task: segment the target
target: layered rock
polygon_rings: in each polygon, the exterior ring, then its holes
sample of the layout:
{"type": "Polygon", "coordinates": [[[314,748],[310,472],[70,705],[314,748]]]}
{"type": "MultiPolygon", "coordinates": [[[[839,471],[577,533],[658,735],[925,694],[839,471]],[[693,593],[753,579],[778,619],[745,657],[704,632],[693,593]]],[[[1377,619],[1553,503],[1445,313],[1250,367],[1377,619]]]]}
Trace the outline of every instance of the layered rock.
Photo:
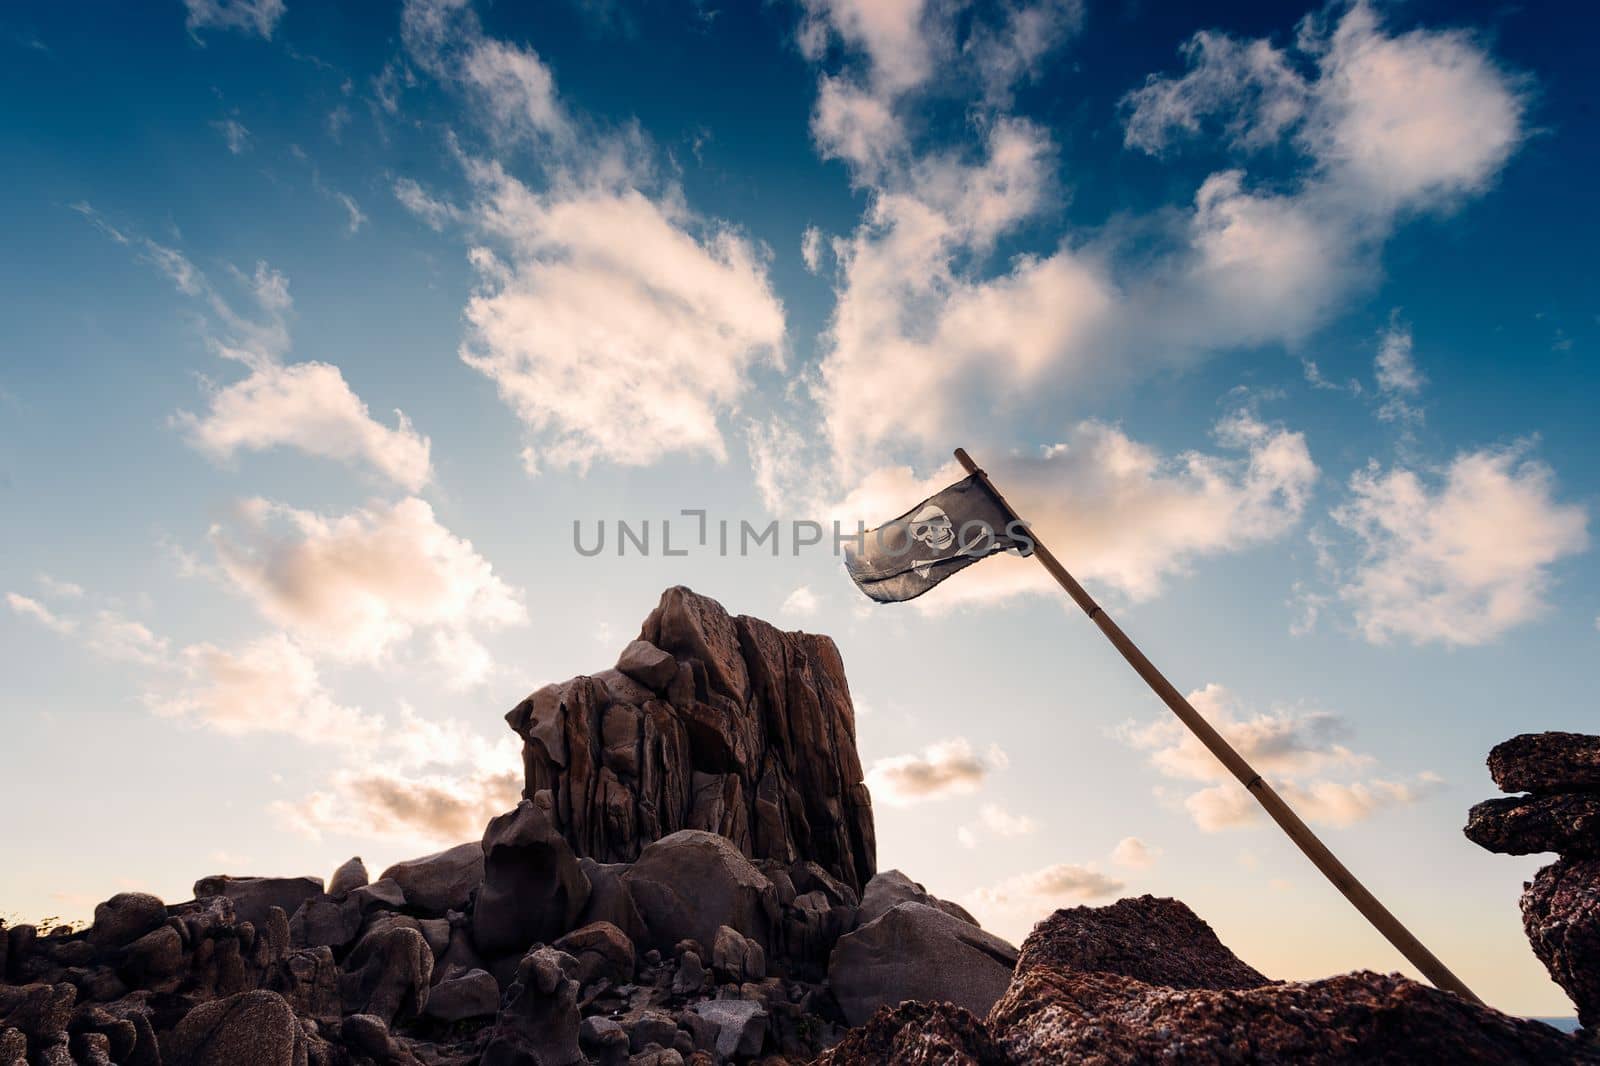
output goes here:
{"type": "Polygon", "coordinates": [[[811,861],[859,893],[875,871],[875,843],[871,807],[856,750],[854,712],[838,650],[827,636],[784,631],[749,616],[730,617],[720,604],[683,588],[669,588],[612,670],[540,689],[511,712],[507,720],[524,741],[526,796],[547,806],[557,827],[577,855],[602,863],[633,862],[648,843],[685,828],[724,835],[750,860],[811,861]]]}
{"type": "Polygon", "coordinates": [[[1532,881],[1525,884],[1521,901],[1524,929],[1536,954],[1577,1007],[1580,1022],[1593,1033],[1600,1025],[1600,737],[1564,732],[1519,735],[1494,747],[1487,760],[1491,776],[1504,791],[1528,791],[1530,795],[1488,800],[1471,808],[1464,835],[1489,851],[1515,855],[1555,852],[1560,860],[1539,870],[1532,881]]]}

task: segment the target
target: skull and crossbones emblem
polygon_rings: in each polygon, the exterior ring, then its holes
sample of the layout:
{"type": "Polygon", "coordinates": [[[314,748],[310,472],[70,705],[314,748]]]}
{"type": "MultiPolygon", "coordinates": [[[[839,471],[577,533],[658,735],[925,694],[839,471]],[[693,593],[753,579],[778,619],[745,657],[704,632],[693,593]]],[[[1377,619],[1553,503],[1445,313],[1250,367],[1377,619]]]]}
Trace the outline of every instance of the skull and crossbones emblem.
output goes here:
{"type": "Polygon", "coordinates": [[[937,506],[931,504],[919,510],[911,520],[908,527],[909,534],[912,539],[923,544],[931,550],[941,552],[949,548],[956,541],[956,533],[952,522],[944,510],[937,506]]]}

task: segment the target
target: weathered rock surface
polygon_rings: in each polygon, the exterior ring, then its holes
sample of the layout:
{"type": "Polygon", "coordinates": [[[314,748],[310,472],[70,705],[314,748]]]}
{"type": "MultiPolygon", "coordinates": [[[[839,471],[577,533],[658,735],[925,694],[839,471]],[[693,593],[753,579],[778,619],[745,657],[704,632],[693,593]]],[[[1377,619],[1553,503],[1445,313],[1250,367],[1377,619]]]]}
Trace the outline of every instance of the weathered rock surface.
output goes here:
{"type": "Polygon", "coordinates": [[[1572,792],[1547,795],[1490,799],[1471,808],[1464,832],[1468,839],[1489,851],[1513,855],[1552,852],[1575,858],[1600,857],[1600,792],[1572,792]]]}
{"type": "Polygon", "coordinates": [[[1302,1063],[1323,1066],[1386,1063],[1520,1064],[1600,1062],[1600,1055],[1584,1049],[1576,1040],[1542,1024],[1510,1017],[1398,976],[1359,972],[1306,983],[1273,984],[1242,990],[1178,989],[1157,986],[1120,974],[1072,972],[1042,965],[1022,972],[988,1017],[988,1027],[1016,1063],[1073,1062],[1102,1064],[1187,1063],[1302,1063]]]}
{"type": "Polygon", "coordinates": [[[991,1066],[1014,1066],[1011,1057],[997,1044],[982,1018],[961,1007],[946,1003],[905,1002],[895,1007],[881,1007],[863,1027],[851,1030],[841,1042],[817,1059],[813,1066],[991,1066]]]}
{"type": "Polygon", "coordinates": [[[548,812],[530,800],[523,800],[516,809],[490,820],[481,845],[484,879],[473,913],[473,934],[478,950],[488,957],[523,953],[536,942],[549,942],[574,927],[589,897],[590,885],[569,845],[552,824],[548,812]]]}
{"type": "Polygon", "coordinates": [[[279,908],[287,915],[292,915],[307,899],[323,894],[323,880],[313,877],[237,877],[220,875],[200,879],[194,884],[194,891],[196,900],[219,896],[225,897],[232,902],[234,914],[239,922],[249,922],[259,927],[265,924],[273,907],[279,908]]]}
{"type": "Polygon", "coordinates": [[[982,1014],[1006,991],[1018,956],[1014,946],[936,908],[917,902],[904,902],[840,939],[831,956],[827,975],[835,998],[850,1024],[862,1025],[881,1007],[906,1000],[947,1001],[982,1014]]]}
{"type": "Polygon", "coordinates": [[[356,856],[344,863],[336,870],[327,886],[327,895],[342,898],[355,889],[369,885],[369,874],[361,857],[356,856]]]}
{"type": "Polygon", "coordinates": [[[1146,983],[1176,988],[1243,989],[1268,984],[1270,980],[1243,962],[1218,939],[1211,927],[1179,900],[1149,896],[1125,898],[1100,908],[1083,906],[1058,910],[1029,934],[1019,955],[1017,971],[1046,967],[1061,971],[1112,973],[1138,978],[1146,983]]]}
{"type": "Polygon", "coordinates": [[[1525,931],[1536,954],[1577,1007],[1581,1024],[1592,1030],[1600,1026],[1600,859],[1576,860],[1563,859],[1540,870],[1525,889],[1521,903],[1525,931]]]}
{"type": "Polygon", "coordinates": [[[666,952],[683,939],[692,939],[704,944],[714,944],[719,927],[727,926],[763,945],[767,943],[778,915],[775,887],[727,838],[707,831],[682,830],[649,844],[621,877],[637,906],[648,931],[647,943],[666,952]]]}
{"type": "Polygon", "coordinates": [[[500,990],[493,976],[482,970],[471,970],[459,976],[441,981],[430,990],[424,1010],[427,1016],[448,1022],[495,1016],[499,1010],[500,990]]]}
{"type": "MultiPolygon", "coordinates": [[[[857,919],[860,924],[866,924],[877,919],[893,907],[904,902],[916,902],[937,908],[972,925],[978,924],[970,914],[956,904],[938,899],[928,892],[925,887],[898,870],[879,872],[868,882],[861,896],[857,919]]],[[[808,890],[796,885],[802,891],[808,890]]]]}
{"type": "Polygon", "coordinates": [[[506,717],[523,740],[527,798],[548,794],[553,821],[577,854],[604,863],[633,861],[651,841],[689,827],[723,834],[751,859],[810,859],[858,892],[874,872],[875,842],[870,804],[855,746],[854,713],[838,650],[826,636],[783,632],[754,618],[729,616],[719,603],[680,587],[667,590],[614,671],[541,688],[506,717]]]}
{"type": "Polygon", "coordinates": [[[464,910],[472,894],[484,880],[485,868],[483,848],[476,842],[470,842],[430,855],[398,863],[383,872],[379,881],[394,881],[403,893],[406,904],[427,914],[441,916],[452,910],[464,910]]]}
{"type": "Polygon", "coordinates": [[[165,904],[157,897],[142,893],[120,893],[95,907],[93,925],[89,933],[90,942],[100,948],[120,947],[141,938],[166,922],[167,912],[165,904]]]}
{"type": "Polygon", "coordinates": [[[577,1006],[578,985],[565,970],[574,963],[570,957],[547,947],[529,953],[519,964],[515,982],[511,985],[482,1059],[482,1066],[572,1066],[584,1060],[578,1044],[580,1018],[577,1006]]]}
{"type": "Polygon", "coordinates": [[[1553,731],[1518,735],[1498,745],[1488,755],[1488,767],[1495,782],[1504,792],[1529,792],[1539,794],[1569,791],[1600,790],[1600,736],[1553,731]]]}
{"type": "Polygon", "coordinates": [[[162,1060],[170,1066],[307,1066],[307,1040],[298,1018],[281,997],[269,991],[251,991],[205,1003],[188,1012],[162,1045],[162,1060]]]}

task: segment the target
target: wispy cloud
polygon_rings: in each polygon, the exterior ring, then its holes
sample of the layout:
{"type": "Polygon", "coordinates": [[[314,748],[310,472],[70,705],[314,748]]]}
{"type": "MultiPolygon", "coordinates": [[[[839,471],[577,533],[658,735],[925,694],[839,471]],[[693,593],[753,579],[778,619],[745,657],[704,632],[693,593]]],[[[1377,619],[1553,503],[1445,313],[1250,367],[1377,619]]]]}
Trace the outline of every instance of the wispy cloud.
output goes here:
{"type": "Polygon", "coordinates": [[[187,12],[186,27],[196,40],[200,40],[199,31],[208,29],[233,30],[270,39],[287,8],[283,0],[183,0],[187,12]]]}
{"type": "Polygon", "coordinates": [[[952,795],[971,793],[978,789],[991,772],[1004,769],[1008,764],[1005,753],[993,744],[985,753],[978,753],[966,738],[956,737],[935,742],[921,752],[877,759],[866,775],[866,781],[874,796],[893,805],[907,805],[952,795]]]}

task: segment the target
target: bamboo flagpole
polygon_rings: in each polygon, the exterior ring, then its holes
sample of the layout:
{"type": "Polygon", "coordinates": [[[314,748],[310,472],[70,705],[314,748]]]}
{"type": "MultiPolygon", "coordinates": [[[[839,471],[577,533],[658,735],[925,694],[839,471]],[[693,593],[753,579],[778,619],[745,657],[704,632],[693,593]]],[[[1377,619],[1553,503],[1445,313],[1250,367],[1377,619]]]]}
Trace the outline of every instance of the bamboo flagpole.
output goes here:
{"type": "MultiPolygon", "coordinates": [[[[1477,1003],[1482,1001],[1434,955],[1344,866],[1253,767],[1223,738],[1151,662],[1029,529],[1035,556],[1078,606],[1095,622],[1117,650],[1191,732],[1237,778],[1295,844],[1375,928],[1436,987],[1477,1003]]],[[[1013,521],[1022,519],[964,449],[957,448],[954,455],[969,475],[977,479],[1013,521]]]]}

